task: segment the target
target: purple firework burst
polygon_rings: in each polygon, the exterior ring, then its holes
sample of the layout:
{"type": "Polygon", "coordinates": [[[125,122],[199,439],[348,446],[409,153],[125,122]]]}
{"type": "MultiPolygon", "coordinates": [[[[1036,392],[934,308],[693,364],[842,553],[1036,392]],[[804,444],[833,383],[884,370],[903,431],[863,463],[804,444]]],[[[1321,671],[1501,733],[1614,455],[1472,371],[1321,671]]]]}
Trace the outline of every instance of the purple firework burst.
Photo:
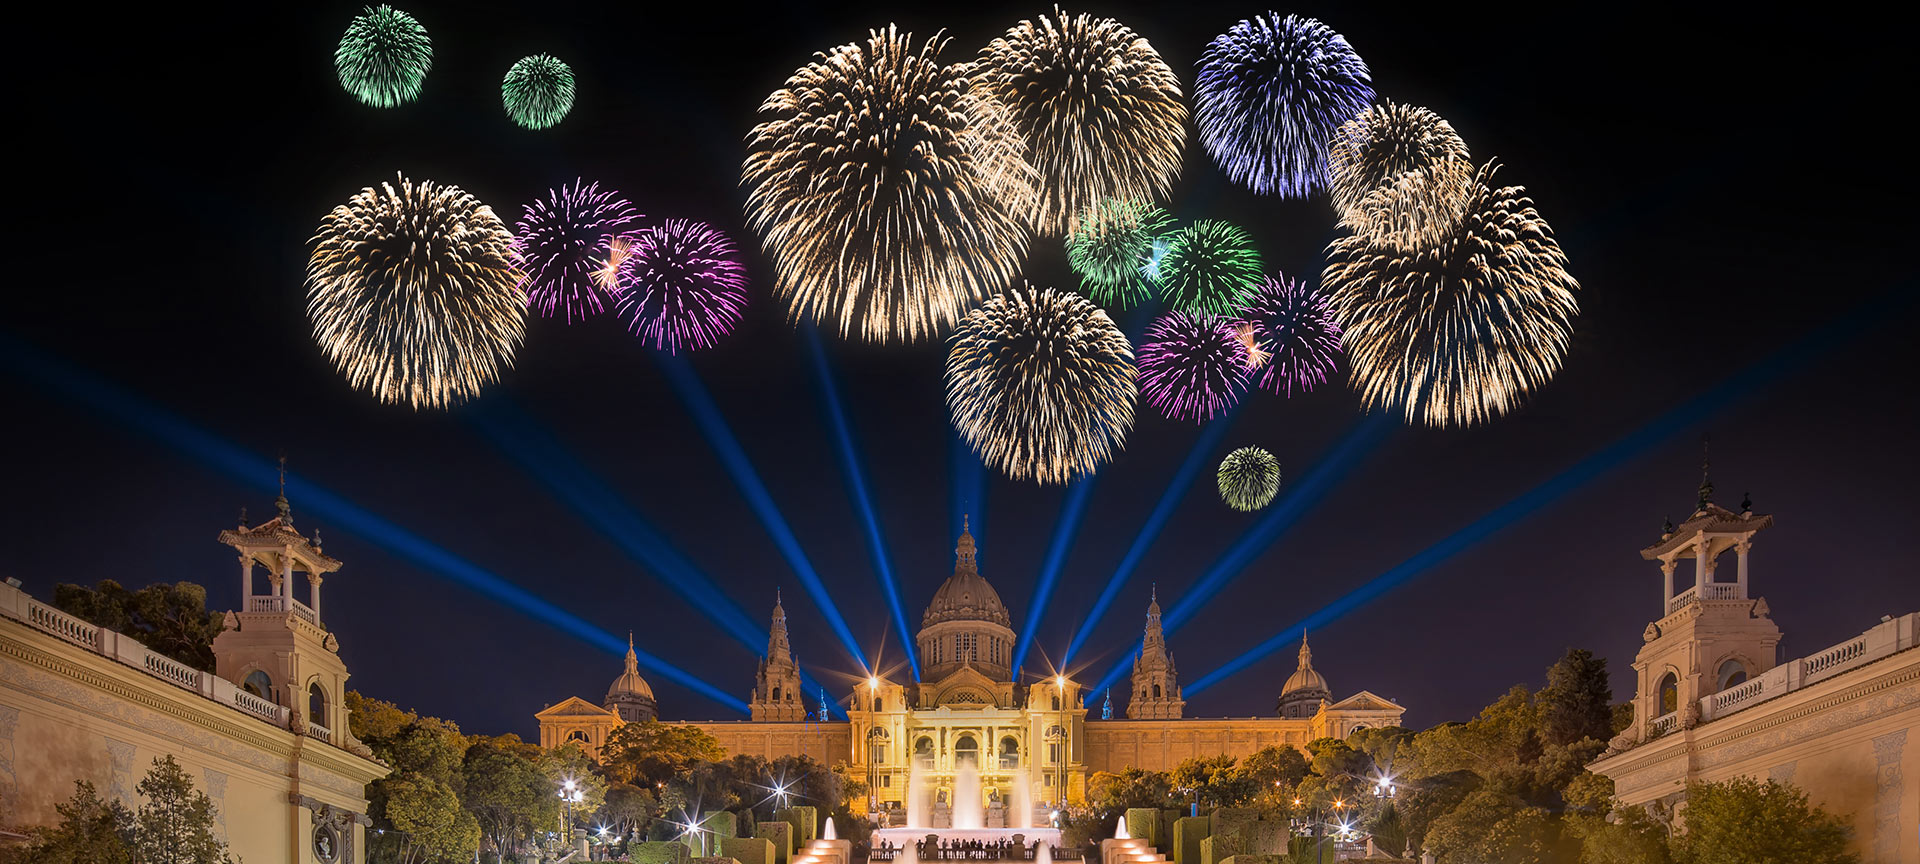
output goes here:
{"type": "Polygon", "coordinates": [[[1195,118],[1202,141],[1218,165],[1234,180],[1260,193],[1303,198],[1328,187],[1326,158],[1329,142],[1340,126],[1371,104],[1375,96],[1368,67],[1342,36],[1316,19],[1270,12],[1238,23],[1203,49],[1195,85],[1195,118]]]}
{"type": "Polygon", "coordinates": [[[1252,364],[1261,367],[1260,387],[1287,397],[1310,392],[1336,370],[1341,353],[1341,327],[1332,315],[1326,294],[1282,274],[1265,279],[1240,317],[1238,330],[1251,344],[1247,345],[1252,364]]]}
{"type": "Polygon", "coordinates": [[[614,240],[642,215],[615,190],[599,190],[597,183],[584,184],[577,179],[571,188],[563,186],[550,190],[548,197],[526,205],[512,243],[523,259],[526,275],[523,281],[529,307],[553,318],[563,307],[568,324],[598,315],[608,307],[618,264],[614,240]]]}
{"type": "Polygon", "coordinates": [[[724,233],[702,222],[666,219],[661,225],[632,234],[618,283],[619,311],[633,333],[658,348],[672,352],[710,348],[739,323],[748,299],[746,269],[732,240],[724,233]]]}
{"type": "Polygon", "coordinates": [[[1157,319],[1149,328],[1137,358],[1143,396],[1170,419],[1204,421],[1234,406],[1246,389],[1251,370],[1247,348],[1238,337],[1232,321],[1174,312],[1157,319]]]}

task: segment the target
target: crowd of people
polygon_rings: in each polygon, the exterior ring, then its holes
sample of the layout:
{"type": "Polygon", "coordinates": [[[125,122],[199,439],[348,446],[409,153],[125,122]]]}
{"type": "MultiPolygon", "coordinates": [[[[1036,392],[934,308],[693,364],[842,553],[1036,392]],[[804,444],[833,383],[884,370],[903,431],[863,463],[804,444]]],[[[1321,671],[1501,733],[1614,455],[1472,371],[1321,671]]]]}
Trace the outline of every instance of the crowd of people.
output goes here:
{"type": "MultiPolygon", "coordinates": [[[[926,840],[912,841],[919,861],[1034,861],[1043,841],[1017,842],[1012,838],[989,840],[929,836],[926,840]]],[[[871,861],[894,861],[904,847],[896,844],[890,839],[883,839],[873,845],[869,857],[871,861]]],[[[1064,857],[1056,846],[1048,849],[1055,860],[1064,857]]]]}

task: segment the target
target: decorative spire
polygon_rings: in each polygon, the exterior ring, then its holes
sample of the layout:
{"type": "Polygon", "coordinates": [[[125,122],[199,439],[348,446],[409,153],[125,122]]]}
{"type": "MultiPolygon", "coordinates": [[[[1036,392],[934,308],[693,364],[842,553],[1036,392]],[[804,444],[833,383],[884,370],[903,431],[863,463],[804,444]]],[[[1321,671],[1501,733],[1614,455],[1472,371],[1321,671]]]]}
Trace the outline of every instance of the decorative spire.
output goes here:
{"type": "Polygon", "coordinates": [[[1661,536],[1663,540],[1671,537],[1675,530],[1675,526],[1670,517],[1663,518],[1662,534],[1661,536]]]}
{"type": "Polygon", "coordinates": [[[1703,446],[1702,479],[1698,492],[1697,511],[1703,512],[1712,501],[1712,496],[1714,488],[1710,478],[1709,439],[1703,439],[1703,446]]]}
{"type": "Polygon", "coordinates": [[[634,644],[632,632],[630,630],[629,637],[629,649],[624,658],[625,669],[628,674],[638,675],[637,669],[638,663],[637,654],[634,644]]]}
{"type": "Polygon", "coordinates": [[[783,667],[795,665],[791,652],[788,632],[780,592],[777,587],[776,592],[776,603],[772,613],[766,659],[770,663],[783,667]]]}
{"type": "Polygon", "coordinates": [[[283,525],[291,526],[290,506],[286,493],[286,458],[283,453],[279,459],[279,494],[276,500],[276,506],[278,513],[278,517],[283,525]]]}
{"type": "Polygon", "coordinates": [[[316,526],[311,543],[312,548],[317,552],[322,550],[322,541],[320,531],[316,526]]]}
{"type": "Polygon", "coordinates": [[[239,526],[244,529],[250,526],[247,509],[243,504],[239,512],[239,526]]]}
{"type": "Polygon", "coordinates": [[[1741,505],[1743,515],[1751,515],[1753,506],[1751,498],[1750,491],[1743,494],[1743,498],[1741,505]]]}
{"type": "Polygon", "coordinates": [[[819,722],[829,722],[831,718],[826,694],[823,685],[819,691],[819,722]]]}
{"type": "Polygon", "coordinates": [[[963,529],[958,541],[956,552],[959,566],[966,569],[973,569],[976,561],[976,543],[970,532],[970,516],[963,513],[963,529]]]}

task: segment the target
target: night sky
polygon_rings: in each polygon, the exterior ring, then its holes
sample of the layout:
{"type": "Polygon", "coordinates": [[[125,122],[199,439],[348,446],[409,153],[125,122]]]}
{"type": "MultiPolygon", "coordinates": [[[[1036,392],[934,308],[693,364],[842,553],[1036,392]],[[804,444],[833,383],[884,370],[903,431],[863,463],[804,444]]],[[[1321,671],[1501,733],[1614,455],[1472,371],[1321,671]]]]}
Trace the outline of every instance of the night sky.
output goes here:
{"type": "MultiPolygon", "coordinates": [[[[513,370],[478,401],[447,413],[381,405],[349,387],[314,347],[304,310],[305,243],[330,207],[397,172],[462,185],[510,220],[550,187],[582,176],[623,190],[647,216],[706,219],[753,248],[737,171],[757,103],[810,55],[892,21],[922,36],[947,27],[954,61],[1044,5],[898,3],[891,6],[531,3],[483,13],[476,4],[409,0],[434,40],[434,66],[420,101],[387,111],[361,106],[335,82],[331,53],[357,4],[274,4],[219,16],[160,4],[109,15],[36,6],[17,33],[34,35],[38,79],[16,76],[12,304],[0,333],[11,458],[0,503],[0,571],[47,600],[55,582],[199,580],[219,609],[237,602],[232,553],[213,540],[246,505],[258,520],[272,514],[272,478],[177,448],[157,413],[104,414],[59,367],[135,395],[258,460],[286,453],[294,473],[622,638],[745,700],[759,650],[740,645],[483,432],[502,422],[549,437],[761,625],[782,587],[797,653],[811,675],[833,684],[858,671],[651,356],[611,318],[578,325],[535,319],[513,370]],[[577,106],[556,129],[524,132],[501,113],[497,83],[512,60],[546,50],[569,62],[580,79],[577,106]]],[[[1466,431],[1411,428],[1389,417],[1293,524],[1168,639],[1188,683],[1465,528],[1497,528],[1313,632],[1314,657],[1340,698],[1364,688],[1402,702],[1409,727],[1467,718],[1514,682],[1532,683],[1570,645],[1605,655],[1624,699],[1641,628],[1657,614],[1658,570],[1636,553],[1692,510],[1705,436],[1721,503],[1751,497],[1778,525],[1755,540],[1752,583],[1785,631],[1785,657],[1810,653],[1920,605],[1911,537],[1920,516],[1916,426],[1911,138],[1901,135],[1912,72],[1885,21],[1820,16],[1646,19],[1616,9],[1358,9],[1329,4],[1281,8],[1319,17],[1349,37],[1384,96],[1433,108],[1529,192],[1567,250],[1582,290],[1574,343],[1560,376],[1515,413],[1466,431]],[[1560,473],[1624,438],[1591,480],[1555,483],[1560,473]],[[1545,483],[1547,492],[1487,523],[1478,520],[1545,483]]],[[[575,694],[597,702],[620,667],[619,656],[405,557],[387,541],[333,524],[294,496],[295,521],[346,563],[325,585],[324,611],[359,690],[485,732],[534,733],[533,712],[575,694]]],[[[983,568],[1023,628],[1066,491],[990,478],[982,500],[960,500],[942,393],[940,342],[877,349],[824,337],[911,627],[949,569],[960,510],[973,512],[983,568]]],[[[902,657],[804,336],[770,293],[771,267],[755,252],[753,305],[741,331],[691,361],[868,656],[890,667],[902,657]]],[[[1137,639],[1151,582],[1171,608],[1260,516],[1230,512],[1212,491],[1211,468],[1232,447],[1257,443],[1282,460],[1286,498],[1364,419],[1343,380],[1302,398],[1252,393],[1163,531],[1073,664],[1091,686],[1137,639]]],[[[1025,668],[1046,674],[1201,432],[1143,408],[1123,454],[1101,472],[1025,668]]],[[[1311,279],[1335,230],[1326,202],[1261,199],[1225,181],[1193,138],[1170,209],[1182,218],[1230,218],[1251,229],[1269,265],[1311,279]]],[[[1096,5],[1149,38],[1191,89],[1193,63],[1207,40],[1263,5],[1205,3],[1096,5]]],[[[1295,659],[1293,643],[1188,699],[1189,716],[1268,715],[1295,659]]],[[[666,718],[735,718],[732,709],[648,671],[666,718]]],[[[1076,285],[1055,241],[1039,241],[1024,274],[1039,284],[1076,285]]]]}

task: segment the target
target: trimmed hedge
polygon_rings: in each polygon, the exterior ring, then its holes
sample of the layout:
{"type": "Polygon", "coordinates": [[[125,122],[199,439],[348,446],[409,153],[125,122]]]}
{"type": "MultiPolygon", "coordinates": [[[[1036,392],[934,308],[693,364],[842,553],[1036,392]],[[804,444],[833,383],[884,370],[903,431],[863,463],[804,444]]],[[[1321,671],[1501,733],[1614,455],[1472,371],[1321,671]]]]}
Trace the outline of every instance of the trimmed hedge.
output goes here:
{"type": "Polygon", "coordinates": [[[776,856],[774,843],[766,838],[755,837],[753,838],[726,838],[721,841],[720,849],[723,856],[737,861],[741,864],[776,864],[776,856]]]}

